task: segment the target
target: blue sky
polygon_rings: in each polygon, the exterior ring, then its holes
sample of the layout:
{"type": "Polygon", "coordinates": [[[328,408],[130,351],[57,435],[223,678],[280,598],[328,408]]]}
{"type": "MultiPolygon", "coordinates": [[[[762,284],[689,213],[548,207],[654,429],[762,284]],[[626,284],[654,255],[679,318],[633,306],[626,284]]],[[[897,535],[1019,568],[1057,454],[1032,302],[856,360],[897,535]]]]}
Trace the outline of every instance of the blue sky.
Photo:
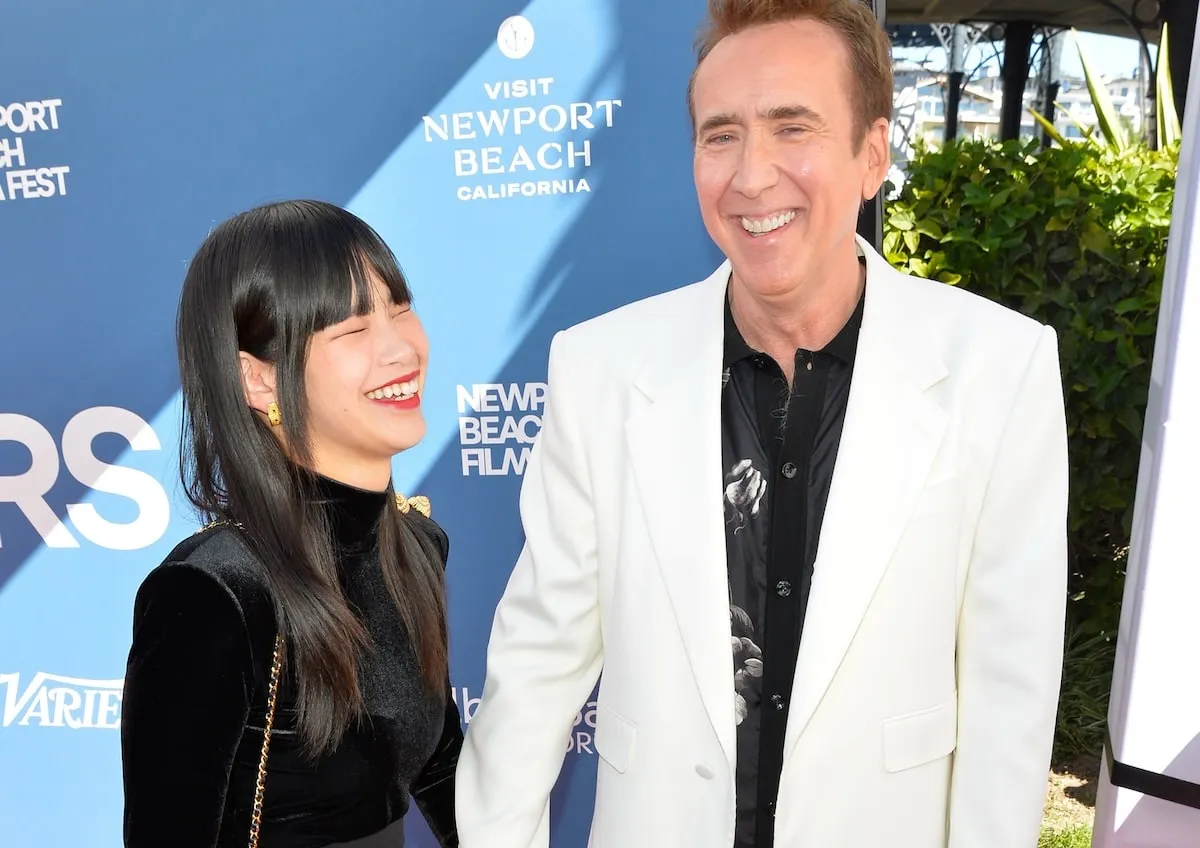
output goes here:
{"type": "MultiPolygon", "coordinates": [[[[1084,33],[1078,33],[1090,61],[1101,74],[1108,76],[1127,75],[1136,69],[1140,47],[1136,39],[1084,33]]],[[[930,70],[940,70],[945,68],[945,52],[940,48],[895,50],[895,58],[916,61],[927,58],[930,70]]],[[[1072,38],[1068,35],[1062,51],[1062,70],[1064,75],[1082,77],[1082,72],[1077,51],[1072,38]]],[[[992,47],[986,46],[974,49],[967,59],[966,66],[969,71],[987,56],[992,54],[992,47]]],[[[1151,45],[1151,56],[1156,56],[1156,47],[1151,45]]],[[[992,62],[998,69],[998,64],[993,57],[992,62]]],[[[1002,51],[1003,45],[996,45],[1002,51]]]]}

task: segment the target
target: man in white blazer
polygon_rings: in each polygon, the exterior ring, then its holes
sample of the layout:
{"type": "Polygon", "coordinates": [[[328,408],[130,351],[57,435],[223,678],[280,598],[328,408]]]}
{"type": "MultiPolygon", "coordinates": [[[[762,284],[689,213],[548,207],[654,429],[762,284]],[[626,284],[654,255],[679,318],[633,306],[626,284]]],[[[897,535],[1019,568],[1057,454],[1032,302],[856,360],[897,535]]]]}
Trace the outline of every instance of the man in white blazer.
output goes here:
{"type": "Polygon", "coordinates": [[[558,334],[552,343],[543,429],[527,468],[520,501],[526,544],[494,617],[482,701],[470,725],[457,773],[457,815],[462,848],[541,848],[548,844],[548,799],[561,767],[574,717],[600,678],[595,737],[598,774],[590,848],[766,848],[1033,848],[1037,841],[1056,714],[1066,598],[1067,436],[1054,330],[953,286],[897,273],[854,231],[861,202],[877,194],[887,169],[892,86],[887,36],[860,0],[714,0],[689,96],[695,128],[694,173],[704,225],[728,259],[707,280],[621,308],[558,334]]]}

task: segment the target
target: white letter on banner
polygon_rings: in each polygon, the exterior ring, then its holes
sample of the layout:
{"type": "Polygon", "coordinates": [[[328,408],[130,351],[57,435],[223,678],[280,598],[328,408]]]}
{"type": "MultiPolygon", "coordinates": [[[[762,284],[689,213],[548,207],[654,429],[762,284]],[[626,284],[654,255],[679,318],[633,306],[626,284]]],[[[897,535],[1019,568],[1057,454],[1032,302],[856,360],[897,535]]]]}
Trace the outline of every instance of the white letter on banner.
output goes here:
{"type": "Polygon", "coordinates": [[[134,521],[124,524],[114,523],[102,518],[92,504],[67,504],[67,511],[77,529],[93,543],[115,550],[133,550],[147,547],[161,538],[168,526],[170,511],[166,492],[156,479],[143,471],[102,462],[93,454],[92,443],[98,434],[115,433],[125,438],[133,451],[159,451],[161,445],[152,427],[135,413],[119,407],[96,407],[79,412],[66,426],[63,436],[63,459],[68,469],[78,481],[91,489],[128,498],[137,504],[140,513],[134,521]]]}
{"type": "Polygon", "coordinates": [[[541,168],[548,170],[556,170],[563,167],[562,148],[561,144],[554,142],[549,142],[540,147],[538,153],[538,163],[541,168]],[[558,155],[551,161],[547,154],[552,151],[558,155]]]}
{"type": "Polygon", "coordinates": [[[441,138],[441,140],[445,141],[449,140],[449,133],[448,118],[445,114],[440,117],[440,125],[428,116],[423,116],[423,124],[425,132],[425,138],[426,142],[431,142],[434,134],[441,138]]]}
{"type": "Polygon", "coordinates": [[[470,149],[458,149],[454,151],[455,157],[455,172],[457,177],[470,176],[476,174],[479,170],[475,151],[470,149]]]}
{"type": "Polygon", "coordinates": [[[568,141],[567,149],[568,157],[568,166],[572,168],[576,167],[577,160],[582,159],[585,167],[590,167],[591,161],[590,139],[585,139],[580,148],[576,148],[576,142],[572,141],[568,141]]]}
{"type": "Polygon", "coordinates": [[[44,498],[58,478],[59,466],[58,449],[51,434],[34,419],[14,413],[0,413],[0,441],[15,441],[25,446],[31,455],[30,467],[27,471],[14,475],[0,476],[0,503],[14,503],[38,532],[49,548],[71,548],[80,546],[44,498]]]}
{"type": "Polygon", "coordinates": [[[500,159],[502,148],[498,147],[488,147],[482,149],[482,172],[488,175],[503,174],[505,171],[500,159]]]}

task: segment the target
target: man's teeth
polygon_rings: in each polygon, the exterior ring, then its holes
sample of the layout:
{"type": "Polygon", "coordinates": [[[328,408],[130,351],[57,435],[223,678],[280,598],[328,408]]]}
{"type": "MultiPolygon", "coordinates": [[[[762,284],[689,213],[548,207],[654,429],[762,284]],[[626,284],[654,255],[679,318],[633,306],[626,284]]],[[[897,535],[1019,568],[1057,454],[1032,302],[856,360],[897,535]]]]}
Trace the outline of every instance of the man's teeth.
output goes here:
{"type": "Polygon", "coordinates": [[[770,217],[756,220],[745,217],[741,217],[741,223],[745,230],[751,233],[758,234],[768,233],[781,227],[793,220],[796,214],[794,210],[777,214],[770,217]]]}
{"type": "Polygon", "coordinates": [[[406,382],[391,384],[366,394],[369,398],[378,400],[391,399],[397,399],[402,400],[410,398],[418,392],[418,381],[414,379],[406,382]]]}

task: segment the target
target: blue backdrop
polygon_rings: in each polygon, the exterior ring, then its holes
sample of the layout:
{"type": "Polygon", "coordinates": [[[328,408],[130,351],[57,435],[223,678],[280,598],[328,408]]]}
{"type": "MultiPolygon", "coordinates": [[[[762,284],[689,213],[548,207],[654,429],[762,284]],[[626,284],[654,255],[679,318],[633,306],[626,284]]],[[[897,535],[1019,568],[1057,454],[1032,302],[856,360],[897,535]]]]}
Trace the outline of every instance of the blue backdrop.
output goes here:
{"type": "MultiPolygon", "coordinates": [[[[706,276],[718,260],[695,211],[684,95],[703,0],[469,0],[423,3],[210,0],[200,5],[40,0],[6,8],[0,69],[0,600],[0,844],[13,847],[121,845],[120,696],[134,592],[145,574],[196,524],[182,497],[176,473],[179,405],[172,321],[186,262],[215,223],[263,201],[302,196],[336,201],[369,220],[392,246],[411,281],[433,347],[425,407],[430,434],[394,463],[398,489],[427,495],[453,542],[449,574],[453,686],[467,722],[483,684],[485,644],[494,606],[522,544],[516,502],[528,446],[538,431],[548,342],[556,330],[631,300],[706,276]]],[[[580,716],[554,803],[554,845],[584,846],[596,771],[587,709],[580,716]]],[[[408,826],[416,846],[434,844],[416,819],[408,826]]]]}

